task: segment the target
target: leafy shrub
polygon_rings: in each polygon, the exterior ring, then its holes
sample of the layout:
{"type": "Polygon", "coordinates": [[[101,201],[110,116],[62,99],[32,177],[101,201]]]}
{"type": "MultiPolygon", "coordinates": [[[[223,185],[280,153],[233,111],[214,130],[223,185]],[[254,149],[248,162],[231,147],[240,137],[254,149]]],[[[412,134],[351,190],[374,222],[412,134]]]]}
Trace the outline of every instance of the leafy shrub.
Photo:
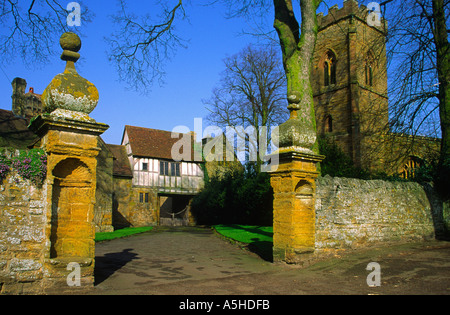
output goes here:
{"type": "Polygon", "coordinates": [[[327,141],[326,137],[319,137],[319,150],[320,154],[325,156],[324,160],[321,164],[321,175],[323,176],[328,175],[334,177],[343,177],[352,178],[367,179],[370,177],[370,173],[365,170],[355,166],[352,159],[344,152],[340,149],[336,143],[332,143],[327,141]]]}
{"type": "Polygon", "coordinates": [[[273,192],[270,183],[270,174],[257,172],[255,165],[248,163],[244,172],[237,171],[227,174],[220,179],[214,178],[207,181],[203,190],[198,195],[194,197],[192,205],[192,212],[198,224],[203,225],[228,224],[272,225],[273,199],[273,192]]]}

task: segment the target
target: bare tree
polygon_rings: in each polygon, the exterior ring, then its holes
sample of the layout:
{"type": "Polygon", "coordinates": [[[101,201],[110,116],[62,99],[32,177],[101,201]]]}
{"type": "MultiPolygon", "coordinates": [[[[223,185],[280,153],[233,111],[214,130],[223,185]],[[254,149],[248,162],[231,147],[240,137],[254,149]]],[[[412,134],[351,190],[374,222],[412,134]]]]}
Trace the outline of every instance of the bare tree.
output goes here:
{"type": "Polygon", "coordinates": [[[439,86],[436,59],[436,48],[434,42],[432,29],[425,14],[431,14],[431,5],[414,1],[403,1],[390,5],[387,9],[389,24],[388,41],[390,61],[390,67],[394,75],[390,76],[390,90],[391,110],[393,118],[391,123],[394,130],[402,133],[413,134],[420,133],[424,135],[435,136],[440,132],[436,128],[426,129],[422,128],[428,123],[433,123],[433,119],[439,112],[439,86]]]}
{"type": "MultiPolygon", "coordinates": [[[[239,2],[228,0],[214,0],[208,4],[222,3],[227,5],[229,16],[251,16],[256,12],[263,14],[270,12],[275,12],[274,27],[278,36],[283,59],[284,71],[286,78],[288,108],[291,112],[291,116],[288,122],[282,125],[286,129],[286,133],[280,128],[279,146],[290,146],[294,145],[309,146],[317,152],[315,113],[311,83],[311,63],[318,31],[316,12],[322,0],[299,0],[294,3],[299,6],[301,13],[301,25],[297,20],[292,0],[244,0],[239,2]],[[297,130],[301,130],[303,143],[293,144],[300,138],[289,132],[295,124],[297,130]]],[[[135,84],[145,86],[152,83],[155,78],[161,78],[160,60],[169,58],[173,48],[180,45],[180,39],[174,33],[174,23],[179,13],[183,18],[184,14],[183,0],[178,0],[177,4],[164,10],[159,22],[147,22],[151,19],[148,15],[138,23],[135,16],[126,15],[125,2],[120,0],[122,11],[116,20],[123,30],[118,36],[113,36],[111,60],[115,61],[120,75],[130,84],[135,84]]],[[[217,97],[217,108],[230,107],[230,103],[220,103],[217,97]]]]}
{"type": "Polygon", "coordinates": [[[450,48],[448,40],[450,13],[450,0],[389,0],[384,2],[387,16],[390,21],[389,35],[388,39],[390,48],[391,66],[397,69],[390,85],[391,110],[393,114],[393,129],[412,134],[416,134],[432,118],[440,122],[438,132],[442,137],[442,142],[440,158],[440,173],[449,180],[450,172],[450,48]]]}
{"type": "MultiPolygon", "coordinates": [[[[248,46],[239,53],[224,60],[225,68],[222,74],[220,86],[213,90],[212,97],[204,102],[210,112],[207,118],[209,122],[223,128],[240,126],[244,128],[253,127],[256,132],[255,142],[249,144],[256,153],[260,164],[260,149],[265,149],[259,147],[260,141],[259,137],[264,136],[266,144],[270,142],[270,129],[284,122],[288,117],[285,109],[287,105],[286,98],[286,79],[279,55],[272,47],[259,49],[248,46]],[[264,130],[267,134],[261,135],[259,132],[264,130]]],[[[243,135],[237,133],[238,137],[243,135]]]]}
{"type": "MultiPolygon", "coordinates": [[[[312,90],[310,82],[311,64],[317,33],[317,26],[316,11],[322,0],[302,0],[296,1],[301,10],[301,26],[296,18],[292,0],[244,0],[239,2],[228,0],[209,1],[211,5],[219,2],[228,5],[230,16],[236,16],[249,15],[257,10],[264,12],[275,11],[274,25],[280,41],[284,67],[287,80],[287,93],[290,109],[296,113],[300,113],[298,119],[309,129],[315,130],[314,109],[312,90]]],[[[119,71],[123,70],[127,83],[150,83],[146,78],[156,78],[160,73],[159,63],[161,56],[166,57],[173,45],[179,45],[179,39],[172,31],[178,13],[184,17],[183,0],[179,0],[175,6],[163,9],[163,13],[159,22],[147,22],[150,18],[146,16],[139,24],[136,17],[127,15],[124,1],[120,1],[122,12],[116,19],[124,31],[111,42],[113,46],[111,59],[116,62],[119,71]]]]}
{"type": "MultiPolygon", "coordinates": [[[[38,1],[34,0],[30,1],[18,0],[0,0],[0,54],[2,57],[0,62],[5,63],[12,60],[19,56],[26,65],[37,64],[43,64],[48,62],[48,57],[54,54],[53,48],[55,47],[54,38],[58,38],[64,32],[69,30],[67,23],[67,17],[69,13],[66,9],[67,2],[52,0],[38,1]]],[[[93,15],[87,9],[79,0],[82,9],[83,23],[87,23],[91,21],[93,15]]]]}
{"type": "Polygon", "coordinates": [[[178,47],[183,46],[185,41],[176,34],[175,29],[175,21],[185,18],[185,11],[183,5],[183,1],[179,0],[174,6],[169,7],[165,1],[160,1],[160,14],[156,23],[154,18],[148,13],[140,18],[134,14],[129,12],[125,0],[119,0],[119,12],[112,17],[113,22],[116,27],[116,31],[105,40],[109,43],[109,60],[112,61],[116,68],[120,79],[136,90],[144,90],[150,86],[156,81],[161,81],[164,76],[164,70],[163,66],[167,60],[169,60],[178,47]]]}
{"type": "Polygon", "coordinates": [[[447,192],[446,197],[449,197],[448,186],[450,182],[450,97],[450,47],[448,39],[448,35],[449,31],[447,27],[447,20],[450,15],[450,1],[438,0],[432,0],[433,6],[433,13],[432,18],[427,17],[428,20],[431,20],[430,25],[433,25],[433,36],[437,52],[437,67],[439,87],[439,107],[442,135],[442,144],[440,160],[440,171],[443,175],[442,180],[446,188],[447,192]]]}
{"type": "MultiPolygon", "coordinates": [[[[277,33],[283,58],[283,62],[287,83],[287,90],[288,108],[291,112],[291,118],[299,124],[305,134],[316,135],[316,127],[314,106],[312,89],[311,84],[311,63],[316,41],[318,28],[316,14],[317,9],[323,0],[299,0],[295,1],[289,0],[245,0],[237,2],[228,0],[216,0],[228,5],[230,16],[253,16],[257,10],[266,14],[270,11],[274,11],[275,17],[273,25],[277,33]],[[294,5],[298,5],[301,11],[300,24],[294,9],[294,5]]],[[[318,151],[317,145],[314,149],[318,151]]]]}

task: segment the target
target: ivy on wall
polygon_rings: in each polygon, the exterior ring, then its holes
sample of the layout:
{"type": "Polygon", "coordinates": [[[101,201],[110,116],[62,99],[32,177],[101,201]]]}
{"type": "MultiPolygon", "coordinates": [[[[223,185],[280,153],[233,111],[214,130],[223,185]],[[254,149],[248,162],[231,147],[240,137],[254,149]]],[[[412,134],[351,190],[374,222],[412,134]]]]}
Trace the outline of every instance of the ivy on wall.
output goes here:
{"type": "Polygon", "coordinates": [[[47,174],[47,156],[44,150],[40,149],[33,149],[29,150],[17,150],[15,155],[6,150],[0,153],[0,182],[3,181],[12,169],[16,170],[23,179],[30,180],[35,186],[42,186],[47,174]]]}

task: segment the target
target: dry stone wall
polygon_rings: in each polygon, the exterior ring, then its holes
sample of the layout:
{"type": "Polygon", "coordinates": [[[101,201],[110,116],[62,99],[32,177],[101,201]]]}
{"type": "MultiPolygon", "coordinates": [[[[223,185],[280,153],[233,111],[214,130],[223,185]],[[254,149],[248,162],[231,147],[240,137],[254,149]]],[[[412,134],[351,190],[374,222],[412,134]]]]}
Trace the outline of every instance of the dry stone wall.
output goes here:
{"type": "Polygon", "coordinates": [[[45,188],[40,189],[30,184],[28,180],[23,179],[13,170],[3,181],[0,187],[0,294],[31,294],[40,292],[40,282],[43,278],[44,260],[44,253],[47,246],[44,232],[46,221],[45,205],[46,193],[45,188]]]}
{"type": "Polygon", "coordinates": [[[434,208],[430,202],[429,197],[422,186],[416,183],[408,182],[389,182],[377,180],[369,181],[325,176],[317,180],[316,203],[316,249],[330,249],[353,248],[383,242],[421,240],[435,237],[436,216],[432,213],[434,208]]]}

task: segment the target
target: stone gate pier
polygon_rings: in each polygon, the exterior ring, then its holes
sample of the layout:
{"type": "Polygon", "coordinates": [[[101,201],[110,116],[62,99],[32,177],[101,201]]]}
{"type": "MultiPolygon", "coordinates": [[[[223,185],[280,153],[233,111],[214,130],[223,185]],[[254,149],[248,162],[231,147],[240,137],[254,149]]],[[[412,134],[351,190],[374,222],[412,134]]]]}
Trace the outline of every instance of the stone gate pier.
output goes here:
{"type": "Polygon", "coordinates": [[[110,126],[95,121],[89,115],[97,105],[99,98],[98,91],[94,85],[79,75],[74,66],[80,56],[78,52],[81,47],[80,37],[73,33],[64,33],[59,41],[64,51],[60,59],[66,61],[65,71],[54,78],[43,93],[42,98],[45,113],[35,118],[29,128],[41,137],[41,147],[47,152],[46,209],[47,216],[44,236],[46,240],[43,267],[43,292],[70,288],[67,280],[69,276],[73,287],[90,288],[94,285],[95,227],[93,223],[96,185],[97,156],[100,152],[98,136],[105,132],[110,126]]]}
{"type": "Polygon", "coordinates": [[[277,170],[271,173],[271,184],[274,190],[273,247],[273,256],[274,262],[299,263],[305,258],[305,254],[313,253],[315,249],[315,197],[316,185],[315,180],[318,175],[316,168],[316,164],[322,160],[320,156],[292,151],[280,152],[280,164],[277,170]]]}
{"type": "Polygon", "coordinates": [[[279,143],[279,149],[274,154],[279,162],[271,168],[271,184],[274,192],[273,211],[273,262],[300,263],[309,255],[315,251],[315,199],[316,185],[315,180],[318,176],[317,164],[323,160],[324,156],[315,154],[312,150],[317,138],[314,126],[314,115],[309,115],[309,110],[296,103],[291,103],[288,108],[291,112],[289,120],[278,127],[278,132],[271,136],[279,143]]]}

